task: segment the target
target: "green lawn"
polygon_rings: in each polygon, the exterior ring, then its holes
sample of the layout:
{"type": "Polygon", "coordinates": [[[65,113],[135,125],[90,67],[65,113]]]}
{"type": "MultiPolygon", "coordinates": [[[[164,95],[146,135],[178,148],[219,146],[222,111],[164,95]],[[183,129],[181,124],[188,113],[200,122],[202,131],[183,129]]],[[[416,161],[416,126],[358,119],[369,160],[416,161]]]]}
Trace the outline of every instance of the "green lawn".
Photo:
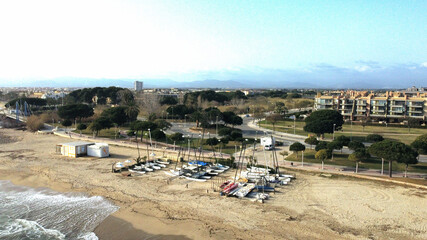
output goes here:
{"type": "MultiPolygon", "coordinates": [[[[423,134],[427,134],[427,129],[421,128],[413,128],[408,131],[408,128],[397,127],[391,126],[386,127],[385,125],[373,126],[367,126],[366,125],[364,129],[361,125],[352,124],[344,124],[342,130],[335,132],[335,136],[343,135],[359,140],[364,140],[367,135],[372,134],[378,134],[382,135],[386,138],[398,140],[402,141],[404,143],[409,144],[414,141],[416,137],[423,134]]],[[[275,130],[278,131],[288,133],[294,133],[294,121],[281,121],[275,124],[275,130]]],[[[303,130],[304,125],[305,127],[305,122],[301,121],[295,121],[295,134],[303,136],[307,136],[310,134],[303,130]]],[[[269,129],[273,130],[273,125],[269,122],[264,120],[259,122],[260,126],[269,129]]],[[[325,139],[332,139],[332,134],[325,134],[325,139]]]]}
{"type": "MultiPolygon", "coordinates": [[[[342,166],[355,167],[355,162],[348,160],[348,154],[341,154],[338,152],[334,152],[334,160],[328,159],[324,162],[325,164],[342,166]]],[[[359,168],[377,169],[381,169],[381,159],[375,158],[371,158],[363,162],[359,163],[359,168]]],[[[304,162],[315,163],[321,164],[320,160],[315,159],[315,150],[307,149],[304,153],[304,162]]],[[[408,171],[411,172],[427,173],[427,163],[419,163],[415,165],[409,165],[408,171]]],[[[296,155],[297,154],[293,153],[285,159],[289,161],[301,162],[301,152],[299,152],[297,160],[296,155]]],[[[393,162],[392,169],[393,167],[393,171],[405,171],[405,165],[400,163],[393,162]]],[[[389,169],[388,168],[388,162],[385,162],[385,170],[389,169]]]]}

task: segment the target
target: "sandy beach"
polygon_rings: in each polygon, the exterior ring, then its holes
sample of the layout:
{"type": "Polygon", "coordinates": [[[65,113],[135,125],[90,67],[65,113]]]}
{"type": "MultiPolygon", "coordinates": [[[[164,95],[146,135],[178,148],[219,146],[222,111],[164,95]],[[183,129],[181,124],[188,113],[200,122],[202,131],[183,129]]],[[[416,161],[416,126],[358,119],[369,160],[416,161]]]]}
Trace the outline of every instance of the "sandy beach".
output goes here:
{"type": "Polygon", "coordinates": [[[297,173],[297,179],[288,186],[284,186],[267,202],[263,204],[232,198],[225,198],[212,191],[210,182],[198,183],[176,178],[172,179],[161,171],[155,172],[139,177],[126,177],[111,173],[112,163],[137,157],[137,149],[110,146],[111,157],[102,159],[87,157],[74,159],[55,154],[55,144],[72,140],[52,135],[38,135],[24,131],[8,129],[0,129],[0,180],[11,180],[14,184],[35,187],[46,187],[63,192],[76,191],[104,197],[121,208],[98,226],[95,232],[100,239],[186,239],[386,239],[427,239],[427,190],[341,176],[323,177],[316,173],[297,173]]]}

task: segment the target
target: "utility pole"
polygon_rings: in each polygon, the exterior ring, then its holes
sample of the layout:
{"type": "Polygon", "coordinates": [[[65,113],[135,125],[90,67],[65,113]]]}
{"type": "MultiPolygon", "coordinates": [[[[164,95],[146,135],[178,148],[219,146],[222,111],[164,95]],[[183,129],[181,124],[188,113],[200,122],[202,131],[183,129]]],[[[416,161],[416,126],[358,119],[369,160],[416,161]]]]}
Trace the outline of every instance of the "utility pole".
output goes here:
{"type": "Polygon", "coordinates": [[[216,116],[216,134],[218,137],[218,116],[216,116]]]}
{"type": "Polygon", "coordinates": [[[296,133],[296,117],[294,114],[294,136],[296,133]]]}

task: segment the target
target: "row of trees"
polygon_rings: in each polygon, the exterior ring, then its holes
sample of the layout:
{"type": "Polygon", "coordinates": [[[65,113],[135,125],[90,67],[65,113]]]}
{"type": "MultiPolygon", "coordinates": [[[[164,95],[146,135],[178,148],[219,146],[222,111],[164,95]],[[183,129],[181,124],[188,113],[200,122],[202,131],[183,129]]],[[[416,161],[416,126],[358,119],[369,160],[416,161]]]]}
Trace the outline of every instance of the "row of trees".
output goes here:
{"type": "Polygon", "coordinates": [[[212,90],[208,90],[204,91],[200,91],[188,93],[187,92],[184,96],[184,104],[188,105],[189,106],[199,106],[201,101],[217,102],[218,103],[223,104],[228,101],[230,101],[233,99],[245,99],[247,98],[244,93],[238,90],[239,91],[231,92],[216,92],[212,90]]]}
{"type": "Polygon", "coordinates": [[[174,105],[176,106],[171,106],[165,111],[174,118],[183,119],[187,118],[196,122],[198,128],[200,124],[204,128],[209,128],[213,123],[217,123],[218,121],[222,121],[225,125],[229,125],[234,126],[243,124],[243,119],[237,115],[233,112],[229,111],[221,112],[218,108],[214,107],[210,107],[203,110],[202,109],[198,109],[184,105],[174,105]]]}
{"type": "MultiPolygon", "coordinates": [[[[389,162],[389,176],[392,177],[392,163],[396,162],[405,164],[405,178],[407,175],[407,171],[409,164],[418,164],[418,153],[427,153],[427,134],[420,136],[409,146],[401,142],[389,140],[384,140],[381,136],[372,134],[371,138],[374,143],[367,149],[362,142],[356,141],[351,141],[347,136],[340,136],[331,142],[319,141],[313,136],[305,139],[305,143],[311,145],[316,145],[316,151],[315,158],[322,161],[322,170],[324,161],[329,158],[333,159],[333,150],[340,150],[345,146],[354,151],[348,157],[348,159],[356,163],[356,173],[358,173],[358,169],[359,163],[370,158],[371,155],[382,159],[382,167],[381,172],[383,173],[384,160],[389,162]]],[[[297,142],[290,146],[290,151],[295,152],[298,159],[298,152],[306,150],[303,144],[297,142]]]]}
{"type": "Polygon", "coordinates": [[[101,87],[96,87],[94,88],[88,88],[80,89],[73,91],[65,97],[66,103],[83,103],[90,104],[94,103],[94,97],[96,97],[96,104],[105,104],[108,102],[111,104],[118,104],[124,101],[133,101],[134,99],[132,92],[128,89],[117,87],[107,87],[109,88],[101,87]]]}

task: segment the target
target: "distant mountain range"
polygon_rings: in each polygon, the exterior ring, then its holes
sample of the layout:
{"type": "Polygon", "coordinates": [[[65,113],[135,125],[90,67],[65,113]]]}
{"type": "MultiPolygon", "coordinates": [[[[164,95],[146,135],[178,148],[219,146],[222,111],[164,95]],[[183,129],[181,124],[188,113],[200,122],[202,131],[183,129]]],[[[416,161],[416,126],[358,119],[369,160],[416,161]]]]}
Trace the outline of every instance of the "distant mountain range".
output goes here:
{"type": "MultiPolygon", "coordinates": [[[[52,79],[32,80],[24,80],[20,81],[14,80],[0,79],[0,87],[102,87],[115,86],[128,88],[132,88],[135,80],[144,81],[144,88],[222,88],[226,89],[249,88],[262,88],[266,89],[283,88],[300,88],[343,89],[379,89],[406,88],[412,86],[427,86],[427,67],[419,68],[412,70],[406,69],[402,67],[397,69],[378,70],[370,72],[360,72],[353,70],[343,69],[326,66],[327,70],[305,71],[295,71],[275,70],[259,73],[254,72],[224,75],[218,79],[210,79],[194,81],[177,81],[169,79],[115,79],[105,78],[101,79],[87,78],[65,77],[52,79]]],[[[186,79],[182,76],[177,79],[186,79]]]]}

